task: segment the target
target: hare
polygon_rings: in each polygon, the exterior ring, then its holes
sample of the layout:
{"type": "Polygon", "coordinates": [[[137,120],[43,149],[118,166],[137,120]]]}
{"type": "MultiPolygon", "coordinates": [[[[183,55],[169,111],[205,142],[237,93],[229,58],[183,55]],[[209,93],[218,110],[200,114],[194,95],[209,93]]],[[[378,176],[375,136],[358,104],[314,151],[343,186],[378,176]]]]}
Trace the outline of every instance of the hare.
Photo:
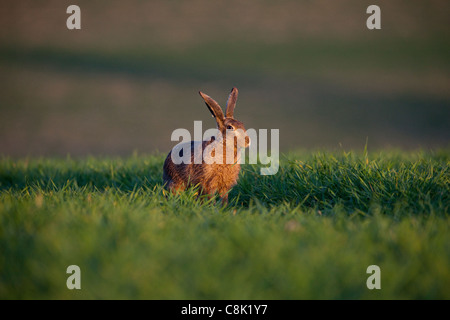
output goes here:
{"type": "Polygon", "coordinates": [[[173,160],[174,155],[183,156],[183,149],[180,151],[173,148],[169,153],[165,160],[163,170],[163,177],[165,188],[174,193],[184,190],[189,187],[195,186],[199,187],[200,194],[206,195],[210,198],[217,194],[220,196],[224,205],[228,204],[228,193],[237,183],[240,167],[240,149],[250,146],[250,139],[244,127],[243,123],[233,118],[233,116],[238,94],[237,88],[233,88],[230,93],[226,104],[226,117],[217,102],[207,95],[200,91],[199,94],[203,99],[212,115],[215,119],[217,124],[217,135],[206,141],[192,141],[187,143],[186,148],[191,151],[190,160],[186,163],[175,164],[173,160]],[[201,161],[194,161],[194,154],[203,155],[201,161]]]}

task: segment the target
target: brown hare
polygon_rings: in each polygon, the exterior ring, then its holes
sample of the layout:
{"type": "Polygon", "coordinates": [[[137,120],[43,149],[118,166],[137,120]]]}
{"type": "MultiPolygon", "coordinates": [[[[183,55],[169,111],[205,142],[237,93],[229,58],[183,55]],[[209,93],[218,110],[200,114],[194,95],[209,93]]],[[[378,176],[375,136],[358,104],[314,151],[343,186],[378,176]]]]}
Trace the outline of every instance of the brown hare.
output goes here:
{"type": "Polygon", "coordinates": [[[190,141],[185,145],[185,149],[173,148],[165,159],[163,177],[165,188],[174,193],[182,191],[191,186],[198,186],[201,195],[206,195],[210,198],[217,194],[221,197],[223,204],[228,204],[228,193],[237,183],[240,167],[240,149],[248,147],[250,143],[250,139],[246,132],[243,123],[233,118],[234,111],[238,94],[237,88],[233,88],[228,98],[226,106],[226,117],[218,103],[206,94],[199,92],[205,103],[215,119],[217,124],[217,134],[210,139],[205,141],[190,141]],[[190,150],[190,158],[186,162],[173,161],[173,155],[183,156],[183,150],[187,149],[190,150]],[[196,161],[193,159],[200,154],[202,159],[196,161]]]}

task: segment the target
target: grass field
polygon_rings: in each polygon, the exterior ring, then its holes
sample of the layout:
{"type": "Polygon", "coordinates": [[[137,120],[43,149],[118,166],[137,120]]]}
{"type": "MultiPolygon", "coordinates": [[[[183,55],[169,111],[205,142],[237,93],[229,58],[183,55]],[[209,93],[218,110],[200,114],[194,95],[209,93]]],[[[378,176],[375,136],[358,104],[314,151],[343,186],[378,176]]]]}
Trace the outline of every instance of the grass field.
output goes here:
{"type": "Polygon", "coordinates": [[[195,199],[194,190],[178,196],[165,195],[161,187],[163,155],[135,155],[125,158],[31,158],[11,159],[3,156],[0,162],[0,299],[108,299],[383,299],[450,299],[450,266],[449,171],[450,149],[432,152],[326,153],[301,151],[288,154],[281,159],[280,171],[275,176],[259,176],[256,166],[244,165],[238,185],[232,190],[228,207],[195,199]],[[68,290],[66,286],[66,267],[77,264],[81,269],[81,290],[68,290]],[[378,265],[381,270],[381,290],[369,290],[366,286],[368,265],[378,265]]]}

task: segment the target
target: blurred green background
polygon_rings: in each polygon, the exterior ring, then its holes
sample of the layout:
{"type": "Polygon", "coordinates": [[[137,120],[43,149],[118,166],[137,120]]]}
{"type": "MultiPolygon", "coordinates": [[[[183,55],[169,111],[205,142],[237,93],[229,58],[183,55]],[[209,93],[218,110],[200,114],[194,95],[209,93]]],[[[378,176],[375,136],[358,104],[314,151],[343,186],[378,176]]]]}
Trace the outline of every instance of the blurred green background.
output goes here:
{"type": "Polygon", "coordinates": [[[147,153],[156,150],[166,152],[176,143],[170,141],[171,132],[178,127],[193,130],[193,120],[205,120],[204,128],[215,125],[197,92],[202,89],[224,106],[230,88],[236,86],[241,90],[235,116],[249,128],[280,128],[281,151],[299,148],[362,149],[368,139],[369,148],[401,148],[406,149],[448,147],[450,139],[450,46],[450,1],[360,1],[210,1],[202,0],[180,1],[171,0],[133,1],[65,1],[7,0],[0,3],[0,154],[15,156],[34,155],[126,155],[136,151],[147,153]],[[366,8],[372,4],[380,5],[382,30],[366,29],[366,8]],[[66,7],[75,3],[81,7],[81,30],[68,30],[66,7]]]}

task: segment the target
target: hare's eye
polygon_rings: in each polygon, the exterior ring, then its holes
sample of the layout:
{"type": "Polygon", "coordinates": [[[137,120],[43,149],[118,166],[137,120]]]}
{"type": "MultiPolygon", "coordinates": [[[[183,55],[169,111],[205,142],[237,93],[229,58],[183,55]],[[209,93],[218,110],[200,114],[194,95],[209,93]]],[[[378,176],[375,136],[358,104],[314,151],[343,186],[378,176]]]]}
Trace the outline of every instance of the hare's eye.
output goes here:
{"type": "Polygon", "coordinates": [[[229,130],[234,130],[234,127],[230,125],[228,125],[227,128],[229,130]]]}

